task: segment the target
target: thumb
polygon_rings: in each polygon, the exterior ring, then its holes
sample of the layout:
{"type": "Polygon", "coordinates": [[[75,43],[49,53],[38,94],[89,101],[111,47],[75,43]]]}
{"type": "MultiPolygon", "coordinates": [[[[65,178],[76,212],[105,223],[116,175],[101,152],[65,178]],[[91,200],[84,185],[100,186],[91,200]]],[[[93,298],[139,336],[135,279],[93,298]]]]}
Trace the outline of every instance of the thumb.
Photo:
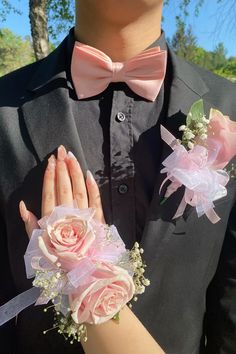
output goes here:
{"type": "Polygon", "coordinates": [[[34,229],[38,229],[39,227],[36,216],[31,212],[27,210],[25,203],[22,200],[19,204],[19,211],[22,219],[25,225],[25,228],[29,238],[30,238],[34,229]]]}

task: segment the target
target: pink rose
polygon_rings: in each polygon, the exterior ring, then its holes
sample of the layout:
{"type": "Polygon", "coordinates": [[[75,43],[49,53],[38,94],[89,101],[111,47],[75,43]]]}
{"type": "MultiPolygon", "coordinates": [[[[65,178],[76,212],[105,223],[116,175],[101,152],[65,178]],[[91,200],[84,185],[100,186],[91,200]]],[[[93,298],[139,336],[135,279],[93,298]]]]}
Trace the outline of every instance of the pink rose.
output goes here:
{"type": "Polygon", "coordinates": [[[219,110],[211,109],[209,118],[210,120],[208,131],[208,138],[213,140],[219,147],[219,151],[213,166],[217,169],[221,169],[225,167],[228,163],[236,154],[236,122],[230,120],[229,116],[224,116],[219,110]]]}
{"type": "Polygon", "coordinates": [[[71,270],[81,259],[87,255],[91,246],[95,239],[95,235],[92,227],[89,221],[78,216],[71,216],[67,215],[65,217],[48,224],[46,229],[40,237],[38,238],[39,246],[45,257],[53,263],[60,263],[65,270],[71,270]]]}
{"type": "Polygon", "coordinates": [[[135,289],[133,279],[126,270],[120,267],[104,263],[98,266],[100,267],[94,272],[90,282],[86,286],[79,288],[77,292],[69,296],[70,303],[70,307],[72,311],[72,319],[78,324],[85,323],[96,324],[100,324],[112,318],[121,310],[124,305],[132,299],[135,289]]]}

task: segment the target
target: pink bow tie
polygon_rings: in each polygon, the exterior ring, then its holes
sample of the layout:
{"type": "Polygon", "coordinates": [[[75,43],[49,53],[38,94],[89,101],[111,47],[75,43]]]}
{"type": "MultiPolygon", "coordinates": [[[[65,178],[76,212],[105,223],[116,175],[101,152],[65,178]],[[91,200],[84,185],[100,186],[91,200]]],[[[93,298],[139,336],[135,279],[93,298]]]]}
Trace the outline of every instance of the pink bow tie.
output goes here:
{"type": "Polygon", "coordinates": [[[150,101],[154,101],[158,95],[164,79],[166,70],[167,52],[162,50],[158,47],[151,48],[142,52],[133,58],[125,62],[114,62],[104,53],[97,49],[79,42],[75,42],[72,58],[71,69],[72,78],[76,91],[77,95],[80,99],[94,96],[104,91],[111,82],[125,82],[134,92],[150,101]]]}

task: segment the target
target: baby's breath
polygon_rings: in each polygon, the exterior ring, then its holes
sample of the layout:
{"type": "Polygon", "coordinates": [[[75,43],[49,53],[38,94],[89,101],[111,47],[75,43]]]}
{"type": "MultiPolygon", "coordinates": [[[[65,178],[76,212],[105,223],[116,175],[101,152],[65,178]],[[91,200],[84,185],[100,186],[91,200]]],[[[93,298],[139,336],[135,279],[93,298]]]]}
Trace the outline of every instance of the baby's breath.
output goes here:
{"type": "Polygon", "coordinates": [[[36,273],[35,278],[33,282],[33,286],[38,287],[42,289],[41,296],[49,299],[53,299],[57,297],[59,294],[57,285],[59,281],[63,281],[65,279],[65,275],[62,271],[58,270],[58,272],[51,272],[47,270],[37,270],[36,273]]]}
{"type": "Polygon", "coordinates": [[[52,330],[57,330],[58,333],[62,335],[67,342],[68,339],[71,345],[75,342],[81,342],[82,339],[85,343],[88,339],[87,334],[87,329],[85,324],[76,324],[73,320],[71,316],[71,312],[66,316],[63,315],[59,312],[55,310],[54,323],[53,327],[49,329],[44,331],[43,334],[45,334],[52,330]]]}
{"type": "Polygon", "coordinates": [[[185,147],[191,150],[194,146],[196,142],[197,139],[205,140],[207,139],[207,135],[209,120],[207,120],[204,115],[201,120],[202,121],[196,121],[192,120],[190,125],[182,125],[179,127],[179,131],[183,132],[182,138],[182,142],[185,147]]]}
{"type": "Polygon", "coordinates": [[[235,163],[231,163],[230,165],[223,169],[226,171],[230,177],[231,178],[236,179],[236,165],[235,163]]]}
{"type": "Polygon", "coordinates": [[[146,265],[142,259],[141,253],[143,255],[144,251],[141,247],[140,249],[138,242],[135,242],[134,246],[130,252],[130,260],[133,272],[134,272],[133,279],[135,287],[135,295],[133,299],[135,301],[139,300],[138,299],[136,295],[144,293],[145,289],[145,287],[150,285],[150,281],[144,276],[146,265]]]}
{"type": "Polygon", "coordinates": [[[197,144],[199,139],[203,141],[207,139],[208,126],[210,121],[211,120],[207,119],[204,113],[204,108],[203,101],[199,100],[192,105],[186,119],[186,125],[181,125],[179,128],[179,132],[183,132],[182,139],[182,144],[188,149],[193,149],[194,145],[197,144]]]}

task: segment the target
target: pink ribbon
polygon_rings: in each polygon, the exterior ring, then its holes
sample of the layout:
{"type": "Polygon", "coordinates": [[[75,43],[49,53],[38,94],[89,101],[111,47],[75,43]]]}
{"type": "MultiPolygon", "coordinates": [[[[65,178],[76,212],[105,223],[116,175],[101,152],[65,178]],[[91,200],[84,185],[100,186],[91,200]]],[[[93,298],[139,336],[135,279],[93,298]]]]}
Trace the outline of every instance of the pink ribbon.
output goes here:
{"type": "Polygon", "coordinates": [[[223,170],[215,170],[213,166],[216,156],[216,145],[214,144],[214,151],[209,145],[207,150],[206,146],[195,145],[193,149],[187,151],[185,147],[165,128],[161,125],[161,138],[172,148],[173,152],[164,160],[163,165],[164,167],[161,171],[161,173],[168,173],[160,188],[160,192],[167,180],[170,180],[171,182],[167,189],[165,196],[167,198],[174,193],[177,189],[183,185],[185,186],[185,192],[183,198],[173,219],[183,215],[186,205],[188,204],[196,208],[197,213],[200,218],[204,213],[213,224],[221,220],[214,210],[214,201],[218,195],[224,196],[228,193],[225,187],[229,180],[228,174],[223,170]]]}

